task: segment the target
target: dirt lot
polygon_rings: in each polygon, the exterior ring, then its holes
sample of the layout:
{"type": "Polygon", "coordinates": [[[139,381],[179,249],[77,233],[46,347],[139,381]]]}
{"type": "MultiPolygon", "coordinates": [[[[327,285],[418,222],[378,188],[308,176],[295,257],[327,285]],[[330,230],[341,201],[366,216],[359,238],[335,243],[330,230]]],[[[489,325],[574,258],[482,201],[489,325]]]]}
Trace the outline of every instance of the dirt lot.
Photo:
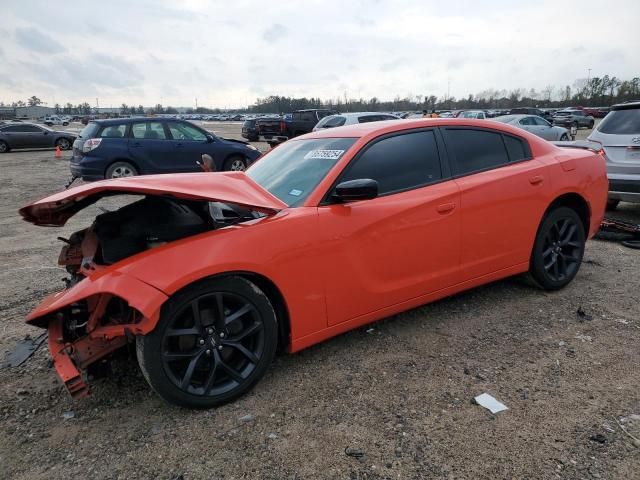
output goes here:
{"type": "MultiPolygon", "coordinates": [[[[640,439],[640,258],[637,252],[613,242],[589,241],[585,261],[575,281],[561,292],[547,293],[531,288],[518,278],[502,281],[396,316],[293,355],[280,357],[252,393],[229,405],[211,411],[189,411],[166,405],[147,387],[134,362],[114,377],[97,381],[89,398],[72,402],[49,365],[45,347],[21,367],[0,369],[0,478],[30,479],[73,478],[118,479],[312,479],[319,478],[382,479],[445,478],[450,479],[563,478],[640,479],[640,445],[621,429],[640,439]],[[510,408],[496,415],[470,402],[473,397],[487,391],[510,408]],[[580,306],[587,316],[576,315],[580,306]]],[[[61,287],[64,274],[55,264],[61,244],[54,238],[85,227],[96,211],[89,209],[62,229],[37,228],[20,220],[16,210],[26,202],[61,189],[69,174],[66,160],[56,160],[52,151],[13,152],[0,156],[0,265],[1,357],[26,335],[41,332],[22,323],[25,315],[43,296],[61,287]]],[[[619,215],[640,224],[640,205],[622,204],[619,215]]],[[[209,125],[221,135],[238,135],[239,124],[209,125]]]]}

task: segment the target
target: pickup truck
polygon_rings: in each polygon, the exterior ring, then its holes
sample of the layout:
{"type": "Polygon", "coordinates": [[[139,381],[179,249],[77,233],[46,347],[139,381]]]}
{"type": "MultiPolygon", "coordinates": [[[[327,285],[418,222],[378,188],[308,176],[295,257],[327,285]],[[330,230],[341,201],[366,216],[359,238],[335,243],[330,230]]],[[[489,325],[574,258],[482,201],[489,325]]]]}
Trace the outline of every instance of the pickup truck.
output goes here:
{"type": "Polygon", "coordinates": [[[328,109],[307,109],[293,112],[289,121],[279,117],[275,118],[261,118],[256,121],[256,128],[259,140],[272,144],[281,143],[291,138],[311,132],[320,119],[326,116],[339,113],[328,109]]]}

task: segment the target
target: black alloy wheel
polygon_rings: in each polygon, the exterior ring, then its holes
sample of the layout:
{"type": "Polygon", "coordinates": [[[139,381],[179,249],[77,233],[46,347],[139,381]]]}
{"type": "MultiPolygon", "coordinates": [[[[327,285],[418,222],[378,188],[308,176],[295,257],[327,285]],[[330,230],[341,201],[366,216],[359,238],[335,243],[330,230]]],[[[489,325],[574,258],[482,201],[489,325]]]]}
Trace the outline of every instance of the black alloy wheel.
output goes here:
{"type": "Polygon", "coordinates": [[[159,324],[151,334],[138,338],[138,357],[142,370],[150,384],[165,400],[179,405],[198,408],[215,406],[235,398],[251,388],[264,373],[274,357],[277,344],[277,326],[274,312],[267,298],[255,285],[240,277],[227,277],[197,284],[180,294],[163,313],[159,324]]]}
{"type": "Polygon", "coordinates": [[[585,234],[582,222],[574,210],[567,207],[560,207],[555,209],[546,216],[539,229],[534,246],[531,260],[530,273],[536,282],[546,289],[553,290],[566,286],[576,275],[580,267],[584,253],[585,241],[585,234]]]}

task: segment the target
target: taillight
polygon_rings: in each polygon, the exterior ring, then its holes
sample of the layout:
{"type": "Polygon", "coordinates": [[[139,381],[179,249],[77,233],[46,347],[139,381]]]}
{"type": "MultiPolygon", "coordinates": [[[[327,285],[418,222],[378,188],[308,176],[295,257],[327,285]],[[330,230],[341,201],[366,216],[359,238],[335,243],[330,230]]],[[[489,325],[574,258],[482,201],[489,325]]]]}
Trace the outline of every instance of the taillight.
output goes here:
{"type": "Polygon", "coordinates": [[[281,133],[285,132],[286,128],[285,122],[283,121],[281,121],[280,124],[280,131],[281,133]]]}
{"type": "Polygon", "coordinates": [[[85,141],[82,148],[83,153],[86,153],[91,151],[97,148],[101,143],[102,139],[100,138],[92,138],[85,141]]]}

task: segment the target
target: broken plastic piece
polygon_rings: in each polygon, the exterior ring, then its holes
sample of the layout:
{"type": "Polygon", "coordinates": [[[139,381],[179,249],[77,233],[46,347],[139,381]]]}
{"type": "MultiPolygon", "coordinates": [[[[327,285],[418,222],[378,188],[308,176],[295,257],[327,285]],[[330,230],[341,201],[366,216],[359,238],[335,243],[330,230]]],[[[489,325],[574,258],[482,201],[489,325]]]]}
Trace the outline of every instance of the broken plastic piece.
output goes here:
{"type": "Polygon", "coordinates": [[[494,414],[508,409],[508,407],[500,402],[490,395],[486,393],[484,393],[474,398],[474,399],[477,404],[489,410],[494,414]]]}
{"type": "Polygon", "coordinates": [[[44,342],[47,336],[47,332],[45,332],[35,338],[28,336],[18,342],[13,350],[7,356],[5,360],[5,365],[8,367],[15,367],[20,365],[33,355],[44,342]]]}

